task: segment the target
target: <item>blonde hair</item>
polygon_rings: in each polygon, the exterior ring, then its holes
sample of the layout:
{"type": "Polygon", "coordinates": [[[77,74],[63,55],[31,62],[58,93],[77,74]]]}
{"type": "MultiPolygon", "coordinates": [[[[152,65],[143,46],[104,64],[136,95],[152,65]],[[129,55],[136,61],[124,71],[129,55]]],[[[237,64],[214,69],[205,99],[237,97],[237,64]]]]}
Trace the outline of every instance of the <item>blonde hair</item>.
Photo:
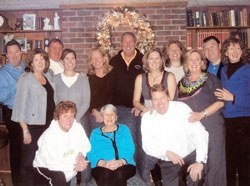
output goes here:
{"type": "Polygon", "coordinates": [[[93,52],[96,52],[97,51],[101,53],[102,57],[104,57],[104,73],[106,74],[110,72],[111,71],[113,67],[110,65],[109,64],[109,59],[108,55],[104,50],[99,47],[97,48],[91,49],[89,56],[88,65],[88,74],[90,75],[94,75],[95,73],[95,69],[92,63],[92,56],[93,52]]]}
{"type": "Polygon", "coordinates": [[[207,67],[207,62],[204,54],[202,50],[196,49],[192,49],[190,50],[185,54],[184,63],[183,65],[185,74],[188,74],[189,72],[189,70],[187,64],[188,59],[192,53],[196,53],[195,52],[199,54],[201,59],[201,61],[203,61],[201,68],[202,71],[205,72],[207,67]]]}

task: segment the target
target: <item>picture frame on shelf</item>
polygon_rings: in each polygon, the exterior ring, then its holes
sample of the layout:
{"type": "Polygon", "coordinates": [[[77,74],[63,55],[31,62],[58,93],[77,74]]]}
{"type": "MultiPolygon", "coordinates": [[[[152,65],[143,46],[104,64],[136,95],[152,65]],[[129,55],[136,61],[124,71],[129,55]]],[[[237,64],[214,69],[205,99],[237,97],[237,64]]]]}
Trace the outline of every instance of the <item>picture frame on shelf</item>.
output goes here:
{"type": "Polygon", "coordinates": [[[27,38],[25,37],[17,37],[19,38],[15,38],[17,42],[21,45],[21,51],[23,52],[27,52],[27,38]]]}
{"type": "Polygon", "coordinates": [[[36,14],[23,14],[23,30],[36,30],[36,14]]]}
{"type": "Polygon", "coordinates": [[[33,48],[33,40],[27,40],[27,52],[31,51],[33,48]]]}
{"type": "Polygon", "coordinates": [[[33,41],[33,49],[37,48],[44,49],[44,38],[34,38],[33,41]]]}

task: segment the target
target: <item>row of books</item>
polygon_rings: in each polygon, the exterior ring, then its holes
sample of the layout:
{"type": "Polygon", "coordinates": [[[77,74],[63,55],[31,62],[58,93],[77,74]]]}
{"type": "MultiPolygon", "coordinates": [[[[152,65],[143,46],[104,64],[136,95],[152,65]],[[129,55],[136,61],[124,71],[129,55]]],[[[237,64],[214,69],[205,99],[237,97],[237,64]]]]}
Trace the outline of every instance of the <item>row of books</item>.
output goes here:
{"type": "MultiPolygon", "coordinates": [[[[197,33],[197,46],[198,48],[202,48],[202,44],[204,39],[209,36],[214,36],[218,38],[221,44],[222,43],[227,39],[227,38],[231,36],[233,37],[237,37],[243,41],[246,46],[248,46],[248,35],[246,31],[238,32],[233,32],[225,31],[223,32],[201,32],[197,33]]],[[[191,49],[193,45],[192,35],[189,31],[187,34],[187,49],[191,49]]]]}
{"type": "Polygon", "coordinates": [[[198,27],[217,26],[250,26],[250,13],[248,13],[247,8],[243,8],[242,10],[230,10],[210,11],[203,11],[199,10],[195,11],[191,10],[187,10],[187,26],[192,27],[198,27]]]}

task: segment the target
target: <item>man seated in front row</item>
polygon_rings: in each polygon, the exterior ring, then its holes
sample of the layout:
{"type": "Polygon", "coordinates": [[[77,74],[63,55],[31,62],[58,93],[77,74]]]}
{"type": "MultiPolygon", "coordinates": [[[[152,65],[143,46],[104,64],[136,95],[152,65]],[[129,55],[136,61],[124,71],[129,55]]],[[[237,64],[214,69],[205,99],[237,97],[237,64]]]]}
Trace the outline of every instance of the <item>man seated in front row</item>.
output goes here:
{"type": "Polygon", "coordinates": [[[193,111],[185,103],[174,101],[169,101],[169,97],[166,89],[161,83],[153,86],[150,90],[151,97],[154,110],[153,113],[145,113],[142,118],[141,128],[142,136],[142,143],[144,151],[149,155],[158,158],[162,173],[163,185],[167,186],[192,185],[202,185],[203,179],[202,177],[205,164],[207,160],[208,146],[208,133],[199,121],[195,123],[188,123],[189,114],[193,111]]]}

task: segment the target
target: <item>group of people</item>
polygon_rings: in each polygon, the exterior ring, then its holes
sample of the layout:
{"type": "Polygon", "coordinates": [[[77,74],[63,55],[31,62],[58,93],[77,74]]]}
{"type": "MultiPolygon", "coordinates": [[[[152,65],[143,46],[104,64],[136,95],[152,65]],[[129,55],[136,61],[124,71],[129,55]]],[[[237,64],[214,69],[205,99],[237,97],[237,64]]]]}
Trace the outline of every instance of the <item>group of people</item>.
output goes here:
{"type": "MultiPolygon", "coordinates": [[[[250,85],[249,81],[250,69],[246,56],[246,48],[239,39],[229,38],[221,45],[218,39],[213,36],[205,38],[203,42],[203,50],[195,49],[186,51],[182,43],[176,40],[169,41],[162,49],[152,48],[143,55],[136,47],[136,36],[130,32],[124,32],[121,37],[121,51],[109,60],[108,54],[100,48],[95,48],[90,51],[88,75],[82,74],[75,71],[77,57],[75,51],[71,49],[63,49],[63,43],[58,39],[52,39],[48,46],[48,54],[40,49],[35,49],[30,53],[28,62],[21,62],[21,47],[14,39],[6,44],[6,51],[8,63],[0,69],[0,100],[4,105],[4,117],[10,136],[10,152],[12,179],[14,185],[34,185],[48,182],[54,185],[69,185],[77,171],[84,171],[90,162],[92,176],[98,185],[127,185],[127,180],[135,175],[137,170],[142,177],[146,171],[145,167],[149,162],[142,161],[152,158],[154,163],[151,172],[153,180],[156,186],[160,185],[175,186],[181,185],[236,186],[236,174],[238,174],[239,186],[249,186],[250,124],[250,85]]],[[[149,179],[149,169],[147,173],[149,179]]]]}

